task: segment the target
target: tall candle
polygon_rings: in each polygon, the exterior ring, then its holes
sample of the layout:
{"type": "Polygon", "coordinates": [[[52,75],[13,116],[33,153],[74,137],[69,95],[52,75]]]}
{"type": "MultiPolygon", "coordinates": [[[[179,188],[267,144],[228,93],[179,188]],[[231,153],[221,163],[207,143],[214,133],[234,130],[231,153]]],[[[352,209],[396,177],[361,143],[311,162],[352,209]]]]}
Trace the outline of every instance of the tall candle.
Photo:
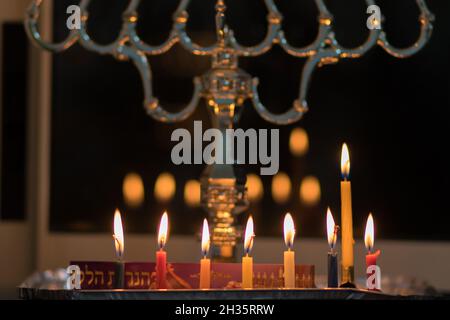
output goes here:
{"type": "Polygon", "coordinates": [[[381,290],[381,271],[377,263],[377,259],[381,252],[382,251],[378,250],[372,254],[374,242],[374,223],[372,214],[370,213],[366,224],[365,237],[365,245],[368,252],[366,256],[366,271],[367,279],[366,283],[367,289],[377,291],[381,290]]]}
{"type": "Polygon", "coordinates": [[[333,288],[338,287],[338,274],[337,253],[335,250],[337,239],[337,232],[339,227],[335,223],[330,209],[328,207],[327,212],[327,232],[328,242],[330,249],[328,253],[328,287],[333,288]]]}
{"type": "Polygon", "coordinates": [[[211,261],[207,257],[209,251],[210,245],[210,239],[209,228],[208,223],[206,217],[203,222],[202,243],[202,249],[203,257],[200,262],[200,274],[199,289],[209,289],[211,280],[211,261]]]}
{"type": "Polygon", "coordinates": [[[124,248],[124,241],[123,228],[120,211],[117,208],[114,215],[114,225],[113,227],[114,231],[113,236],[115,248],[116,257],[117,259],[114,265],[115,270],[114,279],[114,283],[113,285],[114,289],[124,289],[124,264],[123,260],[124,248]]]}
{"type": "Polygon", "coordinates": [[[250,255],[251,250],[253,246],[254,234],[253,218],[250,216],[247,222],[245,233],[244,244],[244,250],[245,254],[242,259],[242,288],[248,289],[253,288],[253,259],[250,255]]]}
{"type": "Polygon", "coordinates": [[[287,213],[284,219],[284,235],[285,243],[288,249],[288,250],[284,252],[284,288],[295,288],[295,252],[292,250],[295,233],[295,229],[293,220],[291,214],[287,213]]]}
{"type": "Polygon", "coordinates": [[[343,179],[341,182],[341,205],[342,243],[342,262],[341,279],[343,287],[354,287],[354,264],[353,247],[354,243],[353,234],[352,209],[351,184],[349,180],[348,181],[350,170],[350,159],[347,145],[344,143],[342,148],[341,161],[341,172],[343,179]]]}
{"type": "Polygon", "coordinates": [[[165,250],[164,252],[164,247],[167,241],[168,233],[168,217],[165,211],[160,222],[158,236],[158,241],[159,251],[156,252],[156,287],[159,289],[167,289],[166,272],[167,274],[167,256],[165,250]]]}

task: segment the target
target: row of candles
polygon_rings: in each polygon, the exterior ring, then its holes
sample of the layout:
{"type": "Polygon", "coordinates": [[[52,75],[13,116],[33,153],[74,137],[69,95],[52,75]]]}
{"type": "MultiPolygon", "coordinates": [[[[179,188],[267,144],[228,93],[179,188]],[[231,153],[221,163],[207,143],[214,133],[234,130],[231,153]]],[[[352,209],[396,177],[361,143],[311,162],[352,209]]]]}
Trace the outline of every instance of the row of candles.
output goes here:
{"type": "MultiPolygon", "coordinates": [[[[342,148],[341,165],[341,170],[343,178],[341,182],[342,258],[341,275],[341,287],[354,287],[353,238],[351,197],[351,185],[348,179],[350,167],[349,152],[345,143],[342,148]]],[[[374,220],[370,213],[366,223],[365,236],[365,243],[367,250],[366,260],[367,288],[371,290],[380,290],[380,269],[377,265],[377,258],[380,254],[380,249],[373,254],[374,236],[374,220]]],[[[295,226],[291,213],[286,213],[284,220],[284,239],[287,249],[284,253],[284,288],[295,288],[295,254],[293,247],[295,232],[295,226]]],[[[328,288],[338,287],[338,258],[336,247],[339,227],[335,224],[333,216],[328,207],[326,220],[328,244],[330,249],[328,253],[328,288]]],[[[168,216],[166,212],[161,217],[158,233],[158,250],[156,254],[156,287],[160,289],[166,289],[167,255],[164,249],[168,236],[168,216]]],[[[242,288],[249,289],[253,288],[253,258],[250,254],[252,249],[255,235],[253,219],[250,215],[246,225],[244,241],[244,255],[242,259],[242,288]]],[[[201,247],[203,257],[200,261],[200,274],[199,289],[209,289],[211,285],[211,261],[208,257],[210,246],[210,238],[208,222],[204,218],[201,247]]],[[[116,277],[116,287],[121,288],[123,284],[123,275],[124,269],[123,265],[124,242],[123,229],[120,212],[116,210],[114,218],[114,232],[113,237],[115,244],[117,258],[116,277]]]]}

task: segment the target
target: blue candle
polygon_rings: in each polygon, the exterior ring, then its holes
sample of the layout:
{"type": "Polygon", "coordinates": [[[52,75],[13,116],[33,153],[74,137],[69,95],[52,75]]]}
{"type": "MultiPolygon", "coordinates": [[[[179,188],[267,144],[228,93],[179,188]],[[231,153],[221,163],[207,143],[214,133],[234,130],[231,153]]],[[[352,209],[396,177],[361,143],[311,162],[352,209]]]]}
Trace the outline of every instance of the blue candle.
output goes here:
{"type": "Polygon", "coordinates": [[[335,225],[335,223],[331,212],[329,208],[327,210],[327,233],[330,250],[328,254],[328,288],[334,288],[338,287],[338,274],[337,253],[335,250],[337,239],[337,232],[339,227],[335,225]]]}

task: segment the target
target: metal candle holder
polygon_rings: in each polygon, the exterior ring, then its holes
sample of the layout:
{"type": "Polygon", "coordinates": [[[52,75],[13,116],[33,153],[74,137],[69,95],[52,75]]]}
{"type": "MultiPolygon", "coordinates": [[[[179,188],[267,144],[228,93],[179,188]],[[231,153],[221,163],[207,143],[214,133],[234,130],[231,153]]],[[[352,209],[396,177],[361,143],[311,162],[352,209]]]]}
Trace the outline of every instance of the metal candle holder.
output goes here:
{"type": "MultiPolygon", "coordinates": [[[[372,20],[373,27],[364,43],[354,48],[345,48],[338,43],[333,33],[333,17],[322,0],[314,0],[319,12],[318,20],[319,26],[317,37],[311,44],[300,48],[292,46],[286,38],[282,29],[282,16],[273,0],[264,0],[267,11],[267,34],[261,43],[249,47],[239,44],[232,31],[225,22],[226,5],[223,0],[216,0],[216,43],[208,47],[203,47],[193,42],[187,33],[186,26],[189,16],[187,10],[190,0],[181,0],[173,17],[173,25],[169,37],[161,45],[151,46],[141,40],[136,30],[140,0],[130,0],[128,7],[122,15],[123,22],[118,39],[107,45],[99,45],[88,35],[87,24],[89,17],[88,8],[91,0],[82,0],[79,5],[81,10],[81,29],[71,31],[65,40],[59,43],[50,43],[43,40],[38,27],[38,22],[42,0],[34,0],[28,10],[25,22],[27,32],[32,41],[40,47],[55,53],[65,51],[77,42],[86,49],[104,55],[111,55],[121,61],[131,60],[141,76],[144,94],[144,106],[148,114],[158,121],[169,123],[181,121],[189,117],[195,110],[201,97],[206,99],[214,127],[223,131],[236,126],[239,120],[244,100],[250,99],[259,115],[266,121],[280,125],[290,124],[299,120],[308,109],[307,96],[311,76],[316,68],[331,63],[337,63],[339,59],[358,58],[377,45],[393,56],[403,58],[413,55],[424,47],[431,35],[433,16],[428,9],[424,0],[416,0],[420,13],[421,32],[416,42],[408,48],[396,48],[389,43],[382,28],[383,20],[372,20]],[[267,109],[260,100],[258,93],[258,80],[237,66],[240,57],[254,57],[266,53],[276,44],[281,46],[286,53],[295,57],[307,59],[302,72],[298,97],[288,111],[280,114],[274,114],[267,109]],[[192,55],[211,56],[211,69],[200,77],[194,78],[194,91],[191,101],[180,112],[170,113],[164,108],[153,94],[152,73],[147,56],[163,54],[171,49],[177,42],[192,55]]],[[[234,222],[235,217],[248,207],[245,184],[246,178],[245,173],[237,171],[238,166],[229,164],[213,164],[207,166],[201,177],[201,193],[202,205],[212,218],[212,243],[218,248],[217,257],[232,258],[235,246],[239,233],[234,222]]],[[[376,3],[371,0],[365,0],[368,7],[376,3]]]]}

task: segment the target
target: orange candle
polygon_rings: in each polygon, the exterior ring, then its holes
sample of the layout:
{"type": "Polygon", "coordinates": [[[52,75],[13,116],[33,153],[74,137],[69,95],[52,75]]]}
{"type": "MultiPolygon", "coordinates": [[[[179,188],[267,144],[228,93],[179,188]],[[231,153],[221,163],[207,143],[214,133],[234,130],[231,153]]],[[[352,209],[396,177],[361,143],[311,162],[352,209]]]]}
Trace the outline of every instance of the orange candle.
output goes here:
{"type": "Polygon", "coordinates": [[[210,245],[210,239],[209,228],[208,223],[206,217],[203,222],[202,243],[202,249],[203,257],[200,262],[200,276],[199,289],[209,289],[211,280],[211,261],[207,257],[209,251],[210,245]]]}
{"type": "Polygon", "coordinates": [[[250,216],[247,222],[245,234],[244,245],[245,256],[242,259],[242,288],[249,289],[253,288],[253,258],[249,255],[253,245],[254,234],[253,221],[252,217],[250,216]]]}
{"type": "Polygon", "coordinates": [[[164,252],[164,247],[166,243],[168,235],[168,217],[165,211],[160,222],[158,236],[158,241],[159,251],[156,252],[156,287],[159,289],[167,289],[166,272],[167,274],[167,256],[165,250],[164,252]]]}

